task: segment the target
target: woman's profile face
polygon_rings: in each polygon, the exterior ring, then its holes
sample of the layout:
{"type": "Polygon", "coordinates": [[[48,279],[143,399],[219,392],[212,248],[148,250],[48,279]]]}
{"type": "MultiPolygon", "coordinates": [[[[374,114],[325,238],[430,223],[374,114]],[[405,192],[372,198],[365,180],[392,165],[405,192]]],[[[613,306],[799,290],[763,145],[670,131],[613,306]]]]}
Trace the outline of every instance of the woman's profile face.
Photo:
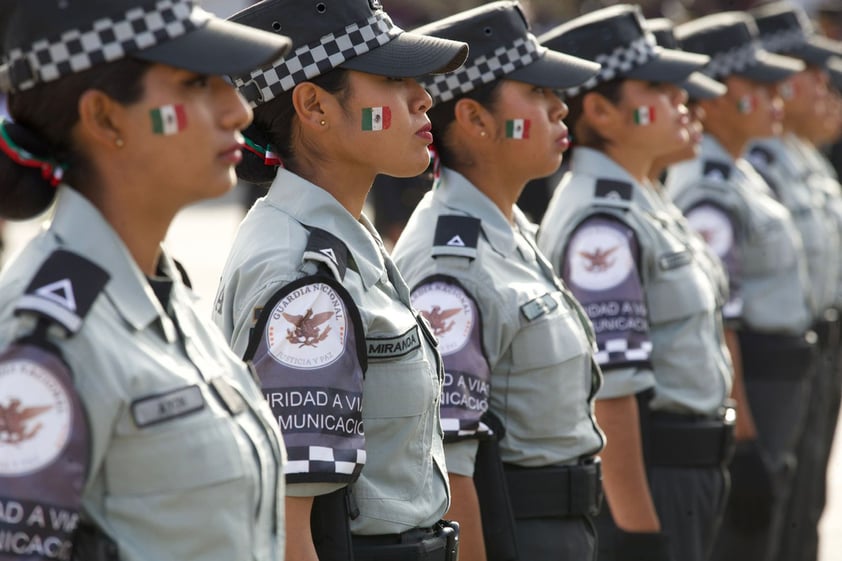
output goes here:
{"type": "Polygon", "coordinates": [[[676,85],[668,83],[657,83],[631,79],[624,82],[621,88],[621,96],[617,106],[623,116],[627,137],[625,141],[634,143],[638,150],[645,150],[650,156],[661,157],[690,142],[690,135],[688,127],[690,122],[688,110],[686,106],[687,98],[686,92],[676,85]]]}
{"type": "Polygon", "coordinates": [[[225,80],[218,76],[206,76],[156,63],[149,70],[143,79],[144,93],[139,101],[123,108],[126,124],[120,132],[129,156],[126,160],[126,173],[135,173],[145,178],[150,192],[175,204],[179,207],[199,200],[220,196],[229,190],[236,183],[235,166],[243,156],[240,147],[243,139],[239,131],[246,127],[252,116],[251,111],[242,98],[225,80]]]}

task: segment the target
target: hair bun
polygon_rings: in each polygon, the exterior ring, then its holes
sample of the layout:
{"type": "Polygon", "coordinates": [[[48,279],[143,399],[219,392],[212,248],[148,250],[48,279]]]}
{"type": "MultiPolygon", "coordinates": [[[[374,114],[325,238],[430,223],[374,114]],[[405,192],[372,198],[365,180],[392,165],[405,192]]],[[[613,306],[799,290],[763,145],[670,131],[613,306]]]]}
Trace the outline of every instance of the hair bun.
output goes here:
{"type": "MultiPolygon", "coordinates": [[[[243,159],[236,169],[237,176],[241,179],[251,183],[266,187],[273,182],[277,173],[277,166],[267,165],[265,158],[246,148],[243,152],[243,159]]],[[[254,144],[265,147],[271,144],[268,133],[256,124],[253,123],[243,131],[244,136],[254,144]]]]}

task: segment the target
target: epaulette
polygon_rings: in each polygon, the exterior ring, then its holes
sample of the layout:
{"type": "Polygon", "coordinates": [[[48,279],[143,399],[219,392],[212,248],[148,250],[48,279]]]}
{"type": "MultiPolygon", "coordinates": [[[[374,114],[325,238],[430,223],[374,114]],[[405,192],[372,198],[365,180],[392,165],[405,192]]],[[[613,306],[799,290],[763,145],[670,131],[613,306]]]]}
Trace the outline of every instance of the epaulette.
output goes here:
{"type": "Polygon", "coordinates": [[[601,206],[606,206],[627,209],[631,206],[633,195],[634,186],[630,183],[618,180],[600,179],[596,181],[594,193],[594,204],[601,206]]]}
{"type": "Polygon", "coordinates": [[[348,266],[349,252],[347,247],[344,242],[334,235],[327,231],[317,228],[308,228],[310,233],[307,245],[303,255],[303,259],[317,262],[327,267],[332,273],[338,281],[342,282],[348,266]]]}
{"type": "Polygon", "coordinates": [[[714,182],[729,180],[732,170],[732,166],[728,163],[711,160],[705,160],[703,166],[703,177],[714,182]]]}
{"type": "Polygon", "coordinates": [[[457,256],[475,259],[477,255],[477,249],[481,226],[481,220],[473,217],[458,215],[443,215],[438,218],[435,231],[432,252],[432,257],[445,256],[457,256]]]}
{"type": "Polygon", "coordinates": [[[66,250],[55,250],[44,262],[20,299],[14,311],[15,315],[32,313],[57,323],[66,329],[72,335],[80,330],[84,319],[110,279],[110,275],[103,269],[84,257],[66,250]]]}
{"type": "Polygon", "coordinates": [[[766,168],[775,162],[775,155],[768,149],[762,146],[753,146],[747,155],[747,159],[755,169],[760,168],[766,168]]]}

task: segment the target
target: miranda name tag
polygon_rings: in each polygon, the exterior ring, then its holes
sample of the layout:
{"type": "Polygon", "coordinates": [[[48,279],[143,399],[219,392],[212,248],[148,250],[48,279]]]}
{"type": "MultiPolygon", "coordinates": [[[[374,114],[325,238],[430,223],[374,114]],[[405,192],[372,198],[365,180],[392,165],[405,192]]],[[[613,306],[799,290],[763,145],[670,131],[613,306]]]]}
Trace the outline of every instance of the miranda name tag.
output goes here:
{"type": "Polygon", "coordinates": [[[132,402],[131,409],[134,420],[137,426],[141,428],[177,418],[200,410],[204,408],[205,402],[200,388],[196,384],[159,395],[139,399],[132,402]]]}

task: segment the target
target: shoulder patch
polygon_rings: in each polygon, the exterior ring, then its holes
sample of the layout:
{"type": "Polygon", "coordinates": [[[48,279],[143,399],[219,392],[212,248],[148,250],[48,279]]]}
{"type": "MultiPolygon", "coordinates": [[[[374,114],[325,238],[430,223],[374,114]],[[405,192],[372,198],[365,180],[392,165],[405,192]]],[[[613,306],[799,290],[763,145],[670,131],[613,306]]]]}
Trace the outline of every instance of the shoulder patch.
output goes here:
{"type": "Polygon", "coordinates": [[[595,202],[602,205],[626,207],[630,205],[633,195],[633,185],[627,182],[605,179],[599,179],[596,183],[594,193],[595,202]]]}
{"type": "Polygon", "coordinates": [[[704,178],[714,181],[723,181],[729,179],[731,172],[731,167],[728,163],[709,160],[704,162],[703,169],[703,174],[704,178]]]}
{"type": "Polygon", "coordinates": [[[479,236],[481,228],[481,222],[479,218],[457,215],[443,215],[438,217],[434,238],[432,253],[433,257],[446,255],[466,257],[472,259],[476,258],[479,236]]]}
{"type": "Polygon", "coordinates": [[[687,211],[686,216],[690,225],[704,240],[720,258],[724,257],[731,249],[734,244],[734,229],[730,217],[724,210],[711,204],[700,204],[687,211]]]}
{"type": "Polygon", "coordinates": [[[310,234],[307,246],[303,255],[304,259],[318,262],[324,264],[340,282],[344,280],[344,276],[348,266],[349,252],[344,242],[333,234],[327,231],[317,228],[308,228],[310,234]]]}
{"type": "Polygon", "coordinates": [[[596,222],[583,224],[574,235],[568,248],[567,254],[570,282],[582,289],[593,291],[601,291],[611,289],[621,285],[636,267],[635,260],[631,252],[630,245],[633,234],[631,229],[619,223],[596,222]]]}
{"type": "Polygon", "coordinates": [[[110,279],[110,275],[102,268],[80,255],[64,250],[56,250],[44,262],[27,288],[15,309],[15,315],[31,312],[59,323],[70,333],[75,333],[81,328],[83,320],[110,279]]]}
{"type": "Polygon", "coordinates": [[[459,285],[441,280],[432,280],[415,288],[412,293],[412,303],[431,326],[434,335],[438,338],[441,355],[449,355],[458,351],[466,345],[471,335],[473,327],[479,319],[475,306],[471,298],[459,285]]]}

